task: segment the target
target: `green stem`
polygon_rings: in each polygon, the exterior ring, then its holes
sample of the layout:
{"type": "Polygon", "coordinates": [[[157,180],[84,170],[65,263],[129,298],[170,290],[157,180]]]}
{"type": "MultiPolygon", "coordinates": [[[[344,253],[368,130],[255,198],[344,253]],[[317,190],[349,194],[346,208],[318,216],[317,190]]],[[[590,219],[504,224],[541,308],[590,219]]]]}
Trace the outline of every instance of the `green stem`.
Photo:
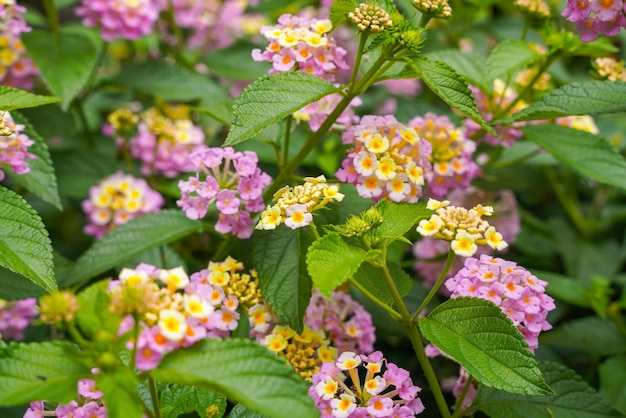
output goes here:
{"type": "Polygon", "coordinates": [[[456,255],[454,251],[449,250],[447,258],[446,263],[436,282],[427,295],[419,307],[413,315],[411,320],[416,320],[421,312],[426,308],[428,304],[436,294],[446,278],[447,274],[453,263],[455,259],[456,255]]]}
{"type": "Polygon", "coordinates": [[[137,314],[133,314],[134,325],[133,332],[133,347],[129,364],[130,371],[134,373],[136,368],[136,360],[138,349],[138,339],[140,330],[139,319],[137,314]]]}
{"type": "Polygon", "coordinates": [[[315,240],[318,240],[320,237],[320,235],[315,224],[312,221],[308,226],[309,231],[311,232],[314,237],[315,240]]]}
{"type": "Polygon", "coordinates": [[[148,384],[151,398],[154,412],[154,418],[161,418],[161,410],[160,412],[161,407],[157,389],[156,382],[152,377],[148,377],[148,384]]]}
{"type": "Polygon", "coordinates": [[[350,79],[350,92],[351,94],[354,90],[356,79],[360,65],[364,48],[369,34],[368,32],[361,32],[358,48],[355,58],[355,62],[352,71],[350,79]]]}
{"type": "Polygon", "coordinates": [[[423,12],[419,23],[418,22],[418,27],[422,28],[426,28],[427,25],[432,18],[432,16],[427,13],[423,12]]]}
{"type": "Polygon", "coordinates": [[[352,277],[349,282],[357,289],[378,306],[387,312],[395,321],[399,322],[402,318],[400,314],[391,307],[379,299],[364,286],[352,277]]]}
{"type": "Polygon", "coordinates": [[[286,119],[285,135],[284,139],[283,148],[283,160],[281,161],[285,162],[289,160],[289,155],[290,139],[292,122],[293,120],[293,116],[289,115],[286,119]]]}
{"type": "Polygon", "coordinates": [[[572,193],[568,193],[565,189],[563,182],[552,169],[548,169],[546,172],[550,184],[555,192],[558,199],[562,206],[565,210],[573,224],[574,224],[582,235],[586,237],[593,235],[593,226],[589,226],[589,220],[584,218],[579,209],[579,203],[572,193]]]}
{"type": "Polygon", "coordinates": [[[74,321],[64,323],[68,332],[71,337],[82,349],[86,349],[90,345],[89,341],[85,339],[79,331],[74,321]]]}
{"type": "Polygon", "coordinates": [[[456,418],[465,416],[465,411],[461,409],[464,401],[474,380],[470,374],[465,384],[463,390],[461,394],[457,399],[455,403],[455,408],[451,418],[456,418]]]}
{"type": "Polygon", "coordinates": [[[523,41],[525,41],[528,31],[530,25],[529,24],[529,17],[526,17],[524,21],[524,23],[520,39],[523,41]]]}
{"type": "Polygon", "coordinates": [[[43,5],[47,19],[49,25],[51,30],[55,34],[57,34],[59,30],[59,20],[58,9],[56,5],[56,0],[43,0],[43,5]]]}

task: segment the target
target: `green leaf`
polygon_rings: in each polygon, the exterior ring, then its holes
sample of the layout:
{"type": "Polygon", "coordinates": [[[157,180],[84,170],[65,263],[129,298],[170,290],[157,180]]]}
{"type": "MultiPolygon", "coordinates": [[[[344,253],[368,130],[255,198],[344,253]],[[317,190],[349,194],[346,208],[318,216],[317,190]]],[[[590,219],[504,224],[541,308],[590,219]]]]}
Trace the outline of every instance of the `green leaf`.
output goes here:
{"type": "Polygon", "coordinates": [[[265,416],[256,412],[248,410],[242,404],[237,404],[231,411],[227,417],[228,418],[266,418],[265,416]]]}
{"type": "Polygon", "coordinates": [[[357,6],[356,1],[352,0],[333,0],[330,11],[330,19],[334,30],[342,23],[347,20],[347,14],[354,11],[357,6]]]}
{"type": "MultiPolygon", "coordinates": [[[[389,306],[393,306],[393,297],[385,281],[382,271],[378,268],[368,263],[362,263],[353,277],[357,282],[380,300],[389,306]]],[[[402,296],[408,295],[412,287],[413,279],[398,264],[389,262],[388,261],[387,266],[398,290],[402,296]]]]}
{"type": "Polygon", "coordinates": [[[112,230],[100,240],[96,242],[84,253],[77,260],[71,277],[65,284],[80,284],[149,249],[172,242],[190,234],[201,230],[201,224],[187,218],[183,212],[175,209],[168,209],[159,212],[146,214],[132,220],[112,230]]]}
{"type": "Polygon", "coordinates": [[[429,52],[425,54],[430,60],[443,62],[456,70],[465,80],[484,91],[489,91],[492,83],[483,84],[483,79],[485,67],[485,62],[484,57],[476,53],[465,53],[457,49],[451,48],[441,49],[429,52]]]}
{"type": "Polygon", "coordinates": [[[306,264],[306,251],[314,239],[306,227],[293,230],[283,226],[271,231],[256,231],[253,235],[253,261],[259,277],[261,293],[281,320],[287,323],[297,332],[302,332],[304,315],[311,298],[311,279],[308,274],[306,264]]]}
{"type": "Polygon", "coordinates": [[[543,378],[532,353],[520,332],[496,305],[489,301],[478,298],[466,297],[458,297],[444,302],[419,321],[419,326],[426,337],[442,351],[461,364],[478,381],[484,385],[509,392],[530,395],[547,395],[554,394],[543,378]]]}
{"type": "Polygon", "coordinates": [[[12,111],[18,109],[35,107],[58,102],[62,99],[56,97],[36,95],[24,90],[19,89],[6,86],[0,86],[0,110],[7,111],[12,111]]]}
{"type": "Polygon", "coordinates": [[[108,333],[111,335],[115,335],[118,329],[121,318],[109,312],[110,297],[107,291],[108,285],[108,281],[99,281],[78,294],[78,299],[81,309],[77,312],[76,317],[77,324],[84,335],[90,339],[94,340],[99,333],[108,333]],[[109,313],[103,316],[103,312],[109,313]]]}
{"type": "Polygon", "coordinates": [[[381,200],[375,205],[384,219],[383,223],[378,226],[375,231],[376,235],[382,238],[396,240],[402,237],[422,219],[430,217],[433,211],[426,208],[426,203],[396,203],[386,200],[381,200]]]}
{"type": "Polygon", "coordinates": [[[517,121],[541,120],[573,115],[595,115],[611,113],[618,113],[626,111],[626,82],[605,80],[603,81],[591,81],[568,84],[547,94],[539,101],[534,103],[511,117],[498,122],[509,123],[517,121]]]}
{"type": "Polygon", "coordinates": [[[68,108],[70,103],[80,92],[87,82],[96,64],[99,51],[101,47],[101,42],[95,41],[93,37],[82,31],[74,30],[70,28],[61,28],[59,32],[53,33],[48,31],[36,29],[21,36],[31,58],[41,71],[41,76],[49,89],[54,95],[61,98],[61,106],[65,112],[68,108]]]}
{"type": "Polygon", "coordinates": [[[495,418],[505,417],[514,418],[556,417],[561,418],[595,418],[618,417],[623,416],[609,405],[600,395],[572,370],[556,363],[540,362],[539,368],[546,381],[555,392],[555,396],[522,396],[501,391],[481,385],[478,390],[476,397],[472,405],[472,409],[477,409],[495,418]]]}
{"type": "Polygon", "coordinates": [[[144,404],[138,393],[138,381],[135,375],[126,367],[116,369],[111,372],[107,372],[99,373],[93,376],[96,382],[96,388],[103,392],[103,399],[106,405],[107,413],[108,417],[141,418],[143,415],[144,404]]]}
{"type": "Polygon", "coordinates": [[[509,76],[518,70],[525,68],[536,61],[541,57],[529,47],[527,43],[519,40],[509,39],[497,44],[487,59],[485,68],[485,72],[483,80],[483,84],[489,86],[493,86],[493,80],[498,78],[502,79],[509,76]]]}
{"type": "Polygon", "coordinates": [[[463,113],[477,123],[487,132],[497,137],[498,135],[482,116],[479,111],[471,91],[466,82],[454,69],[447,64],[439,61],[432,61],[424,57],[417,57],[407,61],[418,73],[431,90],[445,102],[449,105],[463,113]]]}
{"type": "Polygon", "coordinates": [[[219,418],[225,413],[226,405],[226,397],[222,394],[186,385],[172,384],[163,389],[161,393],[161,409],[163,418],[176,418],[183,414],[196,411],[200,417],[209,416],[207,412],[208,407],[212,409],[217,408],[217,411],[212,411],[211,418],[219,418]]]}
{"type": "Polygon", "coordinates": [[[606,184],[626,189],[626,160],[603,138],[593,134],[563,126],[550,124],[542,124],[540,125],[529,125],[522,128],[525,137],[546,150],[563,163],[569,166],[588,178],[606,184]]]}
{"type": "Polygon", "coordinates": [[[48,233],[40,217],[30,205],[20,196],[10,190],[0,186],[0,265],[26,277],[36,284],[50,292],[56,289],[57,285],[54,278],[52,248],[48,233]]]}
{"type": "Polygon", "coordinates": [[[315,285],[326,297],[330,298],[333,290],[338,286],[351,278],[356,272],[368,255],[368,252],[359,247],[353,246],[345,242],[338,233],[328,233],[314,242],[309,248],[307,254],[306,259],[308,271],[315,285]]]}
{"type": "Polygon", "coordinates": [[[332,93],[339,91],[333,84],[319,77],[307,73],[290,71],[277,73],[267,76],[261,77],[245,88],[235,102],[233,109],[233,118],[231,122],[231,129],[227,136],[224,145],[234,145],[250,138],[260,132],[266,127],[277,122],[308,104],[316,101],[332,93]]]}
{"type": "Polygon", "coordinates": [[[552,272],[535,270],[533,268],[532,273],[536,276],[548,282],[546,289],[546,292],[553,297],[578,307],[587,308],[591,306],[588,299],[585,294],[586,290],[585,286],[580,282],[565,276],[557,274],[552,272]]]}
{"type": "Polygon", "coordinates": [[[283,359],[267,349],[250,340],[242,339],[231,339],[225,340],[207,339],[188,349],[179,349],[165,356],[157,368],[151,372],[152,377],[160,381],[185,384],[222,392],[231,400],[242,404],[250,409],[275,418],[310,418],[319,417],[319,412],[307,392],[308,386],[283,359]]]}
{"type": "Polygon", "coordinates": [[[6,173],[17,183],[24,187],[43,200],[51,204],[60,210],[63,210],[59,194],[56,175],[48,147],[46,143],[34,129],[27,119],[18,113],[12,111],[11,115],[16,123],[25,125],[24,133],[35,143],[28,150],[37,157],[33,160],[27,160],[30,168],[29,172],[24,174],[18,175],[11,173],[6,173]]]}
{"type": "Polygon", "coordinates": [[[557,329],[544,333],[540,338],[541,343],[553,347],[563,348],[586,353],[593,355],[616,355],[626,352],[626,338],[611,321],[599,318],[594,316],[574,320],[560,325],[557,329]]]}
{"type": "Polygon", "coordinates": [[[621,413],[626,414],[626,357],[611,357],[603,362],[598,369],[600,384],[600,393],[616,407],[621,413]]]}
{"type": "Polygon", "coordinates": [[[136,90],[165,100],[189,101],[197,99],[210,98],[213,103],[222,102],[226,97],[226,93],[217,83],[206,76],[167,63],[161,60],[153,60],[143,63],[126,66],[113,80],[130,89],[136,90]]]}
{"type": "Polygon", "coordinates": [[[33,343],[12,343],[5,347],[0,347],[0,406],[20,405],[33,401],[45,399],[53,402],[66,403],[75,398],[77,394],[77,383],[80,378],[87,377],[90,373],[90,368],[78,361],[82,353],[74,345],[61,341],[33,343]]]}

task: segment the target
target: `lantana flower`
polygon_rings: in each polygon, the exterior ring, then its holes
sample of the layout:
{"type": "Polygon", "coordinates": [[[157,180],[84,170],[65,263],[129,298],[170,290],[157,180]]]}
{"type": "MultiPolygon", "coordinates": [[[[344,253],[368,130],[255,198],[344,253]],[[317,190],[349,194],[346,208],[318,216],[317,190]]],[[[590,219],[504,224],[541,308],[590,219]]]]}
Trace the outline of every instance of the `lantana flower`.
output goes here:
{"type": "Polygon", "coordinates": [[[0,180],[4,180],[5,174],[1,168],[8,167],[16,174],[24,174],[29,172],[30,168],[26,160],[29,159],[36,159],[36,155],[27,151],[34,143],[23,131],[25,130],[25,125],[16,123],[9,112],[4,112],[0,111],[0,180]]]}
{"type": "Polygon", "coordinates": [[[37,298],[28,298],[24,299],[11,301],[0,299],[0,337],[4,340],[22,340],[26,329],[38,315],[37,302],[37,298]]]}
{"type": "Polygon", "coordinates": [[[26,24],[24,17],[27,8],[13,0],[0,1],[0,20],[2,23],[0,26],[0,81],[2,85],[25,89],[32,89],[34,85],[34,78],[39,74],[39,70],[28,55],[26,49],[21,39],[23,33],[31,31],[31,27],[26,24]]]}
{"type": "Polygon", "coordinates": [[[622,0],[568,0],[566,6],[561,15],[568,18],[567,20],[575,23],[576,29],[579,33],[580,37],[583,42],[589,42],[595,40],[600,35],[613,36],[618,34],[623,27],[626,27],[626,18],[622,12],[625,6],[622,0]]]}

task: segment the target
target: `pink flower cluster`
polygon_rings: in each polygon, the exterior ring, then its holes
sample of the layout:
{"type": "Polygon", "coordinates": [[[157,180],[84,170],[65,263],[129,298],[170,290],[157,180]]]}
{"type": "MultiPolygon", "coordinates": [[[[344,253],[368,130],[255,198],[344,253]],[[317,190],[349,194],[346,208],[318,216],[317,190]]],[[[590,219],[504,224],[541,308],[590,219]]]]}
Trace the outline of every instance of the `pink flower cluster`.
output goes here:
{"type": "MultiPolygon", "coordinates": [[[[37,157],[28,151],[28,148],[35,143],[27,135],[23,133],[25,126],[21,124],[16,124],[11,116],[8,112],[0,112],[0,168],[7,166],[10,167],[15,174],[24,174],[29,172],[30,168],[25,159],[34,159],[37,157]]],[[[5,173],[0,169],[0,180],[4,179],[5,173]]]]}
{"type": "Polygon", "coordinates": [[[601,34],[608,36],[613,36],[618,34],[622,28],[626,28],[626,18],[623,13],[626,12],[626,4],[621,0],[568,0],[566,6],[561,15],[568,18],[567,20],[575,23],[576,29],[579,33],[580,37],[583,42],[589,42],[595,40],[601,34]]]}
{"type": "Polygon", "coordinates": [[[272,178],[257,166],[258,158],[254,152],[250,151],[237,152],[231,147],[214,147],[191,153],[190,159],[197,170],[196,175],[191,177],[186,181],[179,181],[179,187],[182,193],[182,198],[176,202],[190,219],[199,219],[204,217],[207,213],[209,206],[214,203],[219,213],[215,227],[217,231],[223,234],[231,233],[242,239],[250,237],[253,231],[253,222],[250,212],[260,212],[265,208],[262,196],[263,189],[270,184],[272,178]]]}
{"type": "Polygon", "coordinates": [[[501,308],[504,313],[510,318],[524,336],[531,350],[535,350],[538,346],[538,337],[541,331],[548,330],[552,328],[546,319],[549,312],[555,308],[554,300],[544,292],[547,282],[541,280],[514,262],[482,254],[479,259],[475,258],[466,258],[464,266],[456,275],[445,282],[445,286],[451,293],[451,298],[462,296],[472,296],[489,300],[501,308]]]}
{"type": "Polygon", "coordinates": [[[32,321],[37,315],[37,298],[28,298],[23,300],[11,301],[5,301],[0,298],[0,338],[4,340],[22,340],[24,337],[24,330],[30,325],[32,321]]]}
{"type": "Polygon", "coordinates": [[[30,418],[53,417],[64,418],[68,417],[77,418],[83,417],[88,418],[108,418],[107,412],[102,399],[103,395],[101,391],[95,389],[95,381],[91,379],[80,379],[78,383],[78,394],[81,396],[78,402],[74,400],[66,404],[58,404],[53,411],[46,411],[44,401],[31,402],[29,407],[22,418],[30,418]]]}
{"type": "Polygon", "coordinates": [[[409,121],[408,126],[414,129],[420,137],[427,140],[432,146],[432,152],[430,158],[433,168],[433,177],[427,185],[425,195],[435,198],[442,198],[452,190],[467,188],[473,179],[480,174],[480,168],[472,159],[477,144],[465,136],[464,132],[456,127],[447,116],[440,116],[429,112],[422,117],[418,116],[409,121]]]}
{"type": "Polygon", "coordinates": [[[89,198],[82,202],[82,208],[86,215],[88,222],[84,228],[84,232],[99,239],[112,229],[144,214],[158,211],[164,206],[164,199],[159,193],[150,188],[146,181],[120,172],[116,172],[90,188],[89,198]]]}
{"type": "Polygon", "coordinates": [[[80,6],[75,9],[76,15],[82,18],[82,23],[86,26],[100,28],[102,38],[109,42],[117,39],[136,40],[150,33],[161,12],[167,4],[160,0],[82,0],[80,6]]]}
{"type": "Polygon", "coordinates": [[[26,50],[21,40],[21,33],[28,32],[32,29],[25,22],[23,15],[27,9],[23,6],[18,4],[13,0],[0,2],[0,47],[0,81],[2,85],[25,89],[32,89],[34,82],[34,76],[39,75],[39,70],[34,64],[31,58],[26,56],[26,50]]]}
{"type": "Polygon", "coordinates": [[[327,34],[332,30],[331,20],[300,17],[289,14],[280,15],[277,26],[263,26],[261,30],[262,35],[270,42],[264,51],[255,48],[252,53],[252,58],[256,61],[264,61],[271,62],[273,67],[268,74],[290,71],[295,69],[321,77],[329,81],[334,81],[337,69],[349,69],[344,60],[346,50],[337,46],[334,38],[327,34]]]}
{"type": "Polygon", "coordinates": [[[314,330],[324,330],[329,337],[333,346],[337,348],[339,352],[347,351],[372,352],[375,340],[375,329],[371,316],[360,303],[356,302],[349,294],[339,291],[333,291],[330,299],[324,297],[318,289],[313,289],[312,297],[304,318],[304,324],[314,330]]]}
{"type": "MultiPolygon", "coordinates": [[[[308,122],[311,131],[317,131],[326,119],[335,109],[343,97],[340,93],[333,93],[323,98],[316,102],[311,103],[293,114],[293,117],[298,121],[304,121],[308,122]]],[[[359,117],[355,115],[353,107],[362,105],[362,101],[359,97],[355,97],[347,108],[340,114],[332,128],[344,130],[348,128],[359,121],[359,117]]]]}
{"type": "Polygon", "coordinates": [[[386,361],[379,350],[368,355],[346,351],[339,356],[335,362],[323,363],[319,372],[313,375],[309,394],[314,400],[323,418],[365,418],[374,417],[381,418],[385,417],[404,418],[412,417],[423,412],[424,407],[421,401],[417,396],[421,389],[413,384],[408,371],[386,361]]]}
{"type": "Polygon", "coordinates": [[[422,194],[422,187],[432,176],[432,166],[429,160],[432,149],[431,144],[417,134],[415,130],[398,122],[393,115],[375,116],[367,115],[362,118],[359,124],[352,127],[342,135],[344,144],[353,144],[336,175],[339,180],[351,184],[355,184],[359,195],[365,198],[371,198],[376,201],[385,198],[395,202],[416,202],[422,194]]]}

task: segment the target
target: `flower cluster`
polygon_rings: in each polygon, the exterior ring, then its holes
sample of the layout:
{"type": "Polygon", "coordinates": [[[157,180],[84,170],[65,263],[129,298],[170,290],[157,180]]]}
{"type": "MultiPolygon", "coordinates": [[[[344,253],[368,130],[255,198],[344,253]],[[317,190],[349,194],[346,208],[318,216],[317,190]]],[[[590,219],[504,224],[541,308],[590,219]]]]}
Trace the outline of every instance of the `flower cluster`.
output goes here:
{"type": "Polygon", "coordinates": [[[0,112],[0,181],[4,179],[5,175],[1,168],[8,165],[15,174],[24,174],[29,172],[30,168],[25,160],[28,159],[34,159],[37,157],[28,151],[28,148],[35,143],[23,132],[26,127],[22,124],[16,124],[9,112],[0,112]]]}
{"type": "Polygon", "coordinates": [[[548,330],[552,328],[546,319],[548,313],[555,308],[554,300],[544,292],[547,282],[541,280],[514,262],[492,257],[487,255],[483,255],[479,258],[466,258],[464,267],[456,275],[445,282],[445,286],[451,293],[451,298],[462,296],[472,296],[489,300],[501,308],[504,313],[510,318],[524,336],[531,350],[537,349],[538,343],[538,337],[541,331],[548,330]]]}
{"type": "Polygon", "coordinates": [[[391,417],[407,418],[423,412],[424,407],[417,395],[421,390],[418,386],[413,385],[408,371],[386,361],[379,350],[368,355],[346,351],[339,356],[335,362],[324,363],[318,373],[313,376],[309,394],[314,400],[321,413],[322,418],[391,417]],[[365,369],[363,374],[358,373],[360,369],[365,369]]]}
{"type": "Polygon", "coordinates": [[[347,17],[362,31],[368,31],[376,33],[381,32],[387,28],[392,26],[393,24],[389,15],[383,8],[373,3],[360,3],[355,9],[347,14],[347,17]]]}
{"type": "MultiPolygon", "coordinates": [[[[332,113],[343,97],[342,94],[334,93],[324,97],[320,100],[307,105],[293,114],[294,119],[298,121],[306,121],[312,131],[317,131],[328,116],[332,113]]],[[[360,98],[356,97],[351,102],[349,106],[343,111],[334,124],[332,128],[344,130],[348,128],[359,121],[358,115],[356,116],[352,107],[360,106],[362,102],[360,98]]]]}
{"type": "Polygon", "coordinates": [[[144,214],[159,211],[164,204],[164,199],[159,193],[151,189],[146,181],[120,172],[111,175],[89,189],[89,198],[82,202],[82,208],[88,218],[88,223],[84,228],[84,232],[99,239],[112,229],[144,214]]]}
{"type": "Polygon", "coordinates": [[[473,179],[480,174],[480,168],[472,159],[476,146],[474,142],[466,138],[461,130],[455,127],[447,116],[439,116],[430,112],[421,117],[416,117],[408,122],[408,126],[414,129],[420,137],[427,140],[432,146],[432,152],[429,159],[432,164],[433,177],[427,185],[425,193],[428,197],[443,198],[450,190],[467,188],[473,179]]]}
{"type": "Polygon", "coordinates": [[[303,379],[310,380],[314,374],[319,372],[321,365],[326,362],[330,362],[334,361],[337,355],[337,349],[330,346],[325,334],[322,330],[313,330],[305,326],[302,333],[298,334],[288,326],[277,325],[259,342],[274,352],[285,358],[293,366],[295,370],[303,379]]]}
{"type": "Polygon", "coordinates": [[[438,201],[430,198],[426,207],[436,212],[430,218],[420,221],[417,228],[417,232],[426,237],[430,236],[451,242],[451,249],[459,256],[470,257],[477,252],[477,244],[488,245],[495,250],[502,250],[508,246],[499,232],[486,221],[481,216],[492,216],[493,208],[489,206],[478,205],[469,210],[463,207],[450,206],[448,201],[438,201]]]}
{"type": "Polygon", "coordinates": [[[24,337],[24,330],[30,325],[32,321],[37,315],[37,300],[34,298],[29,298],[25,299],[12,301],[6,301],[0,298],[0,339],[5,340],[9,339],[14,340],[22,340],[24,337]]]}
{"type": "Polygon", "coordinates": [[[550,17],[551,12],[549,6],[542,0],[516,0],[515,4],[522,12],[535,17],[542,18],[546,18],[550,17]]]}
{"type": "Polygon", "coordinates": [[[333,27],[329,19],[311,19],[285,14],[278,19],[278,26],[262,26],[261,31],[262,35],[268,40],[269,44],[264,51],[255,48],[252,53],[252,58],[256,61],[263,61],[272,62],[272,68],[269,73],[284,72],[295,69],[321,77],[329,81],[334,81],[337,69],[349,69],[344,60],[347,51],[337,46],[335,40],[328,34],[333,27]]]}
{"type": "Polygon", "coordinates": [[[605,79],[612,81],[626,81],[626,72],[625,65],[624,61],[618,61],[612,58],[608,57],[604,57],[600,58],[596,58],[594,62],[594,66],[599,76],[605,79]]]}
{"type": "Polygon", "coordinates": [[[210,205],[214,202],[219,214],[215,229],[222,234],[232,233],[239,238],[249,238],[253,230],[253,221],[249,212],[260,212],[264,207],[262,195],[263,190],[271,181],[271,177],[265,173],[257,166],[258,160],[257,154],[251,151],[237,152],[231,147],[217,147],[200,150],[192,153],[190,159],[197,173],[186,181],[180,181],[178,185],[182,194],[181,199],[176,202],[190,219],[199,219],[205,216],[210,205]]]}
{"type": "Polygon", "coordinates": [[[332,201],[339,201],[343,200],[344,195],[338,191],[338,186],[326,184],[326,178],[322,175],[315,178],[305,178],[305,184],[292,187],[286,186],[276,192],[273,197],[274,205],[270,206],[268,205],[261,215],[261,218],[256,226],[256,229],[263,230],[273,230],[282,223],[292,229],[296,229],[309,225],[312,221],[312,212],[322,208],[332,201]]]}
{"type": "Polygon", "coordinates": [[[413,0],[414,6],[423,13],[430,15],[433,17],[446,19],[451,16],[452,10],[447,0],[413,0]]]}
{"type": "Polygon", "coordinates": [[[70,322],[74,320],[76,314],[80,309],[80,305],[76,294],[68,290],[56,290],[51,293],[43,295],[39,301],[39,310],[41,322],[54,324],[57,325],[70,322]]]}
{"type": "Polygon", "coordinates": [[[344,133],[342,137],[345,144],[353,144],[336,175],[339,180],[355,185],[360,196],[377,201],[384,198],[397,202],[416,202],[422,193],[422,187],[432,176],[430,158],[432,146],[428,141],[419,137],[415,130],[400,123],[392,115],[384,116],[374,116],[368,115],[363,117],[359,123],[344,133]]]}
{"type": "Polygon", "coordinates": [[[39,418],[48,416],[61,417],[107,418],[108,415],[102,399],[103,395],[101,391],[95,389],[95,381],[91,379],[80,379],[78,382],[78,392],[79,398],[78,402],[75,400],[65,404],[58,404],[53,411],[46,411],[44,401],[39,401],[31,402],[29,407],[22,418],[39,418]],[[51,412],[55,413],[52,416],[51,412]]]}
{"type": "Polygon", "coordinates": [[[599,130],[592,116],[586,115],[581,115],[579,116],[568,116],[555,119],[554,123],[564,126],[570,127],[574,129],[583,131],[594,134],[598,134],[599,130]]]}
{"type": "Polygon", "coordinates": [[[75,11],[77,16],[81,18],[84,25],[90,27],[99,27],[103,39],[108,42],[118,39],[136,40],[150,33],[159,17],[161,11],[165,9],[167,3],[162,1],[144,0],[82,0],[81,4],[75,11]]]}
{"type": "Polygon", "coordinates": [[[22,5],[17,4],[16,0],[5,0],[0,3],[0,81],[2,85],[25,89],[31,89],[34,84],[34,76],[38,75],[39,71],[30,57],[26,56],[26,50],[21,40],[21,34],[32,30],[25,22],[23,15],[27,9],[22,5]]]}
{"type": "Polygon", "coordinates": [[[618,34],[622,27],[626,27],[626,18],[623,13],[625,6],[623,0],[568,0],[567,5],[561,14],[569,21],[574,23],[582,41],[587,42],[593,41],[601,34],[608,36],[613,36],[618,34]]]}
{"type": "Polygon", "coordinates": [[[341,291],[333,291],[330,299],[324,297],[318,289],[314,289],[310,303],[305,313],[304,322],[308,327],[317,330],[324,330],[329,336],[332,345],[337,348],[339,352],[349,351],[372,352],[375,340],[375,329],[371,316],[361,304],[352,299],[350,295],[341,291]]]}

